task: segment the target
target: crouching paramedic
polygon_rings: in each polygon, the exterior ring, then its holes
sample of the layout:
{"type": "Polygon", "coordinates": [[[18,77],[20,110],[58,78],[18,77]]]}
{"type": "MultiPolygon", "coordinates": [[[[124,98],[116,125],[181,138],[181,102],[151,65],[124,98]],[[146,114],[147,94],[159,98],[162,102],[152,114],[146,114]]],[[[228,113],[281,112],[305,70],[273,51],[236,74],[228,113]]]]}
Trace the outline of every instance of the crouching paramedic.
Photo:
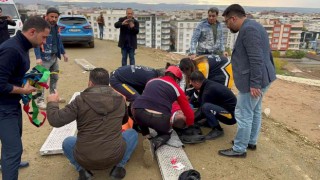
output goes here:
{"type": "Polygon", "coordinates": [[[170,139],[171,130],[171,126],[170,122],[172,103],[175,101],[177,101],[186,117],[186,125],[192,125],[194,121],[194,114],[182,89],[178,86],[177,82],[181,80],[182,76],[181,70],[176,66],[170,66],[166,71],[164,77],[158,78],[153,79],[148,82],[141,96],[137,97],[137,99],[133,102],[132,109],[134,119],[137,123],[141,129],[142,135],[146,137],[143,143],[144,149],[145,150],[144,159],[146,166],[150,166],[153,161],[153,152],[170,139]],[[158,134],[157,136],[151,139],[149,129],[150,128],[154,129],[158,134]]]}
{"type": "Polygon", "coordinates": [[[205,79],[204,75],[199,71],[194,71],[190,77],[190,81],[193,87],[198,91],[199,91],[199,95],[198,99],[200,106],[200,113],[195,114],[200,114],[195,117],[196,121],[205,118],[207,119],[207,122],[212,129],[206,136],[206,140],[209,140],[217,138],[223,135],[223,130],[220,125],[219,121],[223,123],[228,125],[232,125],[236,123],[236,120],[234,116],[235,108],[237,100],[235,96],[232,91],[225,86],[213,81],[205,79]]]}
{"type": "Polygon", "coordinates": [[[124,66],[120,67],[111,73],[110,78],[110,84],[112,88],[113,88],[120,93],[125,96],[127,101],[132,102],[142,93],[148,81],[154,78],[156,78],[164,75],[164,69],[154,69],[149,67],[136,65],[126,65],[128,66],[124,66]]]}
{"type": "Polygon", "coordinates": [[[86,89],[69,104],[65,107],[59,110],[59,97],[57,92],[48,96],[47,112],[48,116],[48,120],[51,125],[55,127],[60,127],[71,122],[76,119],[78,132],[77,137],[67,137],[63,143],[63,149],[64,153],[79,173],[79,180],[85,180],[91,179],[92,175],[91,170],[107,169],[113,166],[110,176],[113,178],[120,179],[124,178],[126,173],[124,167],[130,157],[136,146],[138,136],[136,130],[129,129],[121,133],[122,125],[128,118],[126,114],[126,106],[124,98],[116,92],[109,86],[109,74],[104,68],[96,68],[90,72],[89,79],[88,88],[86,89]]]}

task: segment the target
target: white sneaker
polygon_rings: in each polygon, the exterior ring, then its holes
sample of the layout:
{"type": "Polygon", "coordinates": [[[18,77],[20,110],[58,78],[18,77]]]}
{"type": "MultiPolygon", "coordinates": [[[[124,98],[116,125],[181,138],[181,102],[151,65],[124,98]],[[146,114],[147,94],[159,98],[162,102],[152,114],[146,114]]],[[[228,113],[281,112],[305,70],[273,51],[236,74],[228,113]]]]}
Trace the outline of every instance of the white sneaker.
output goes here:
{"type": "Polygon", "coordinates": [[[43,101],[39,101],[35,104],[37,105],[39,109],[44,110],[46,110],[46,103],[43,101]]]}

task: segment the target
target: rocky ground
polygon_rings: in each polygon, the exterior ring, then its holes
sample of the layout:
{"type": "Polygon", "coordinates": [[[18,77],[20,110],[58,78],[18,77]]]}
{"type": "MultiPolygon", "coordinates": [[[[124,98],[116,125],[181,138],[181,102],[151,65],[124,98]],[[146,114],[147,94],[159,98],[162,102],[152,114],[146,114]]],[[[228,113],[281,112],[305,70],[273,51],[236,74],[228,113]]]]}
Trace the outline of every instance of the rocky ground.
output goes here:
{"type": "MultiPolygon", "coordinates": [[[[185,150],[194,168],[200,172],[203,180],[219,179],[300,179],[320,179],[320,108],[320,87],[291,82],[283,80],[277,80],[272,84],[263,101],[263,108],[270,108],[270,113],[268,117],[264,116],[261,134],[256,151],[248,151],[247,159],[235,159],[222,157],[217,154],[218,150],[231,147],[231,142],[236,132],[236,126],[223,126],[226,135],[218,139],[195,145],[186,145],[185,150]]],[[[30,161],[30,167],[20,170],[19,178],[25,180],[76,180],[78,175],[74,169],[63,155],[41,156],[39,150],[52,128],[47,122],[43,127],[37,128],[30,124],[24,115],[24,122],[23,139],[24,147],[23,160],[30,161]]],[[[74,92],[83,90],[87,85],[89,72],[82,70],[73,60],[82,57],[97,67],[103,67],[110,71],[116,69],[121,63],[120,50],[115,42],[96,40],[96,47],[92,49],[82,46],[68,46],[66,50],[70,59],[69,63],[60,62],[61,71],[58,89],[60,95],[69,100],[74,92]]],[[[161,180],[161,175],[156,161],[151,168],[144,168],[142,160],[142,141],[140,141],[130,161],[126,167],[127,175],[125,179],[130,180],[161,180]]],[[[158,68],[164,67],[166,61],[177,62],[182,56],[169,53],[159,50],[140,47],[136,52],[136,64],[158,68]]],[[[109,170],[94,172],[96,180],[108,179],[109,170]]],[[[33,65],[35,64],[34,52],[30,52],[33,65]]],[[[206,134],[209,129],[202,129],[206,134]]]]}

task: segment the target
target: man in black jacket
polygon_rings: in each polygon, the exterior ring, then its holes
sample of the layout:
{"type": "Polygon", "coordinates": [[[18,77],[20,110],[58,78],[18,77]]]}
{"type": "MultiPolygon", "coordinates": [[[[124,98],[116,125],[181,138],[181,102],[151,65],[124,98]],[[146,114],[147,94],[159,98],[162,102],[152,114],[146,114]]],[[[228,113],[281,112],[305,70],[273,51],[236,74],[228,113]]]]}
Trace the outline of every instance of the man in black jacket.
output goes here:
{"type": "Polygon", "coordinates": [[[5,41],[9,39],[10,37],[8,29],[8,25],[16,26],[16,22],[12,20],[13,19],[9,16],[2,16],[2,9],[0,6],[0,44],[1,44],[5,41]]]}
{"type": "Polygon", "coordinates": [[[199,91],[199,95],[198,100],[200,105],[199,109],[200,113],[196,113],[195,121],[200,120],[206,117],[208,125],[213,129],[206,136],[206,140],[210,140],[215,139],[223,135],[223,130],[220,125],[219,121],[223,123],[228,125],[232,125],[236,123],[235,117],[234,116],[235,108],[237,101],[236,97],[230,89],[223,85],[219,83],[209,80],[205,79],[204,75],[199,71],[194,71],[190,77],[190,81],[192,85],[195,89],[199,91]]]}
{"type": "Polygon", "coordinates": [[[18,31],[15,37],[12,38],[0,45],[0,139],[2,146],[1,158],[2,176],[3,180],[18,180],[18,170],[21,159],[22,151],[23,151],[21,138],[22,132],[22,117],[21,106],[19,102],[21,98],[21,94],[29,94],[36,91],[35,87],[30,86],[28,82],[23,86],[22,81],[25,74],[30,68],[29,50],[34,47],[36,47],[44,43],[50,31],[50,26],[42,17],[30,17],[25,23],[23,27],[22,32],[18,31]]]}
{"type": "Polygon", "coordinates": [[[139,32],[139,23],[135,18],[134,20],[133,13],[134,15],[132,8],[127,8],[126,13],[126,17],[119,18],[119,21],[114,24],[115,28],[120,28],[119,42],[117,46],[121,48],[122,58],[122,66],[128,65],[127,64],[127,58],[129,54],[130,64],[131,65],[135,65],[135,60],[134,56],[135,52],[135,49],[137,49],[137,35],[139,32]]]}

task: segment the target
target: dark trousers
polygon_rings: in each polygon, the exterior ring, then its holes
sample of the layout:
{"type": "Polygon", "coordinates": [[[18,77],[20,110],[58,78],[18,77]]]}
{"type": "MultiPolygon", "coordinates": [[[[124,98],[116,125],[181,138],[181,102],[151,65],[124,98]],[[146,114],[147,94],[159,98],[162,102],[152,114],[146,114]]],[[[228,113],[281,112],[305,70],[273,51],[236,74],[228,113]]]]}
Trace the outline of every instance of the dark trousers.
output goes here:
{"type": "Polygon", "coordinates": [[[219,121],[223,123],[228,125],[232,125],[236,123],[236,120],[234,116],[234,113],[229,112],[223,108],[217,105],[209,103],[204,103],[201,107],[201,114],[206,118],[208,123],[211,127],[215,127],[219,125],[219,121]]]}
{"type": "Polygon", "coordinates": [[[111,73],[110,82],[110,86],[114,89],[121,94],[126,97],[126,101],[132,102],[140,95],[138,91],[129,85],[121,82],[122,81],[119,81],[113,73],[111,73]]]}
{"type": "Polygon", "coordinates": [[[22,148],[22,142],[21,138],[22,132],[22,115],[20,103],[15,105],[0,105],[0,140],[2,145],[1,150],[1,156],[2,178],[4,180],[18,180],[18,173],[19,165],[21,161],[21,157],[23,149],[22,148]]]}
{"type": "Polygon", "coordinates": [[[126,46],[122,48],[121,47],[122,59],[122,66],[128,65],[127,64],[127,57],[129,56],[130,61],[130,65],[135,65],[135,56],[134,58],[135,53],[135,49],[127,46],[126,46]]]}
{"type": "Polygon", "coordinates": [[[155,130],[158,134],[159,135],[169,135],[171,134],[170,115],[158,114],[151,113],[147,111],[144,109],[132,109],[134,120],[139,126],[141,130],[142,135],[145,135],[143,136],[150,134],[149,128],[151,128],[155,130]]]}

